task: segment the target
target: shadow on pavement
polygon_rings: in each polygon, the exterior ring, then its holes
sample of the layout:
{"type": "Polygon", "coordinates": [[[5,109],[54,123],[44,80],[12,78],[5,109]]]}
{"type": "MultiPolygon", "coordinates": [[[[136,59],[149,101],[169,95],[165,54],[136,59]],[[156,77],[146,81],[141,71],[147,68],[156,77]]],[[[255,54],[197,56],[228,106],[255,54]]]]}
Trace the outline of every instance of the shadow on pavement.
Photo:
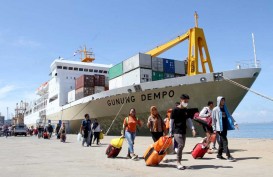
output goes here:
{"type": "Polygon", "coordinates": [[[261,157],[243,157],[241,158],[236,158],[236,161],[247,160],[257,160],[263,158],[261,157]]]}
{"type": "Polygon", "coordinates": [[[214,165],[193,165],[186,168],[189,169],[204,169],[208,168],[212,169],[227,168],[234,168],[232,166],[228,166],[214,165]]]}
{"type": "Polygon", "coordinates": [[[248,150],[242,149],[230,149],[230,153],[239,152],[243,152],[248,150]]]}

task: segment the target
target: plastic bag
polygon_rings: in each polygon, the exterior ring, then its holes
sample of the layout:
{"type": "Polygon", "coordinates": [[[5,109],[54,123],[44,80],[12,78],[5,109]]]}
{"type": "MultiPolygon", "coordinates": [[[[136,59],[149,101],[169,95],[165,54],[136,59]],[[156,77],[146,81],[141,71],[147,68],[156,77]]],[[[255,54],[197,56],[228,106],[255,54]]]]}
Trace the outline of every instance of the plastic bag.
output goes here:
{"type": "Polygon", "coordinates": [[[82,137],[81,133],[78,133],[77,137],[77,141],[81,142],[82,141],[82,137]]]}

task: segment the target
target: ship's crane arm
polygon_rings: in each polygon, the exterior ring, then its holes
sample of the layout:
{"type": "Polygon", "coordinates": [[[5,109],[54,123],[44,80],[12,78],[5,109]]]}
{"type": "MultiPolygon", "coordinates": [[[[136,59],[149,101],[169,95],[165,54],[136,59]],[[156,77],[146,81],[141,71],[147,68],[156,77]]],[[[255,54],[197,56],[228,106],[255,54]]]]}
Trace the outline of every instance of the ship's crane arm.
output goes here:
{"type": "Polygon", "coordinates": [[[155,48],[145,53],[147,54],[153,56],[151,57],[155,57],[159,55],[164,52],[180,43],[189,38],[189,34],[188,32],[184,34],[180,36],[179,36],[172,40],[162,45],[158,46],[155,48]]]}
{"type": "Polygon", "coordinates": [[[166,51],[171,48],[189,38],[188,55],[187,59],[188,63],[187,70],[187,74],[191,76],[192,75],[206,73],[206,63],[208,67],[210,72],[213,72],[213,69],[209,53],[204,34],[203,29],[199,28],[198,27],[198,22],[197,20],[198,16],[196,12],[195,15],[195,27],[190,29],[189,31],[182,35],[162,45],[158,46],[155,48],[145,53],[150,55],[153,57],[155,57],[166,51]],[[199,71],[199,70],[199,66],[201,66],[203,70],[199,71]]]}

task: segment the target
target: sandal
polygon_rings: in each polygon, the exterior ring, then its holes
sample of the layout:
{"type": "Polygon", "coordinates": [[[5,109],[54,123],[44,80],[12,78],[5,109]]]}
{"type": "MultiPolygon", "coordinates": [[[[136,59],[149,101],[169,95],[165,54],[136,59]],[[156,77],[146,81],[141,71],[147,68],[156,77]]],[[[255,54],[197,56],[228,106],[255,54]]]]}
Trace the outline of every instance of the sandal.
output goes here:
{"type": "Polygon", "coordinates": [[[177,169],[180,170],[185,170],[186,168],[186,167],[181,165],[177,165],[177,169]]]}

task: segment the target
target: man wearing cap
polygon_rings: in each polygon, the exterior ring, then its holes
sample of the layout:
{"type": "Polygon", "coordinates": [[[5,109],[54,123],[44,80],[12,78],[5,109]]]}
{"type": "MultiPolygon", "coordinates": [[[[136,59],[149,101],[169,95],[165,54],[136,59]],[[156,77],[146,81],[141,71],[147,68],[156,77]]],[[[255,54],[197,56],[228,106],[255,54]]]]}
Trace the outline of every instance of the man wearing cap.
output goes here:
{"type": "Polygon", "coordinates": [[[186,94],[182,94],[180,98],[180,105],[179,105],[172,110],[170,121],[170,135],[174,137],[175,141],[178,143],[177,160],[177,169],[179,170],[183,170],[187,167],[181,165],[182,156],[182,152],[185,145],[186,137],[186,130],[187,126],[186,124],[188,121],[188,128],[189,126],[192,130],[193,137],[196,134],[195,129],[191,120],[189,116],[187,108],[190,97],[186,94]]]}

